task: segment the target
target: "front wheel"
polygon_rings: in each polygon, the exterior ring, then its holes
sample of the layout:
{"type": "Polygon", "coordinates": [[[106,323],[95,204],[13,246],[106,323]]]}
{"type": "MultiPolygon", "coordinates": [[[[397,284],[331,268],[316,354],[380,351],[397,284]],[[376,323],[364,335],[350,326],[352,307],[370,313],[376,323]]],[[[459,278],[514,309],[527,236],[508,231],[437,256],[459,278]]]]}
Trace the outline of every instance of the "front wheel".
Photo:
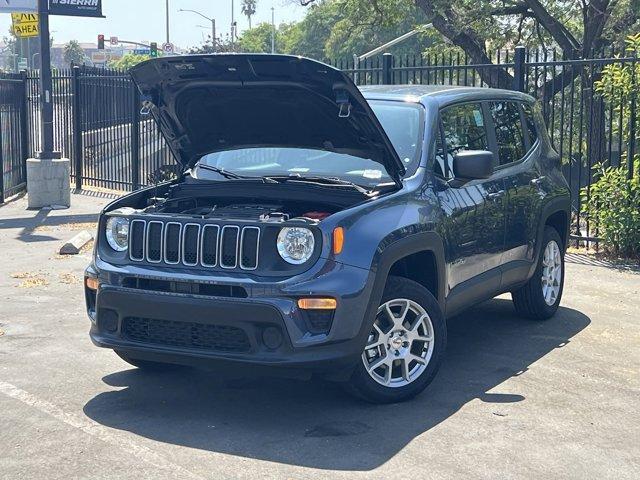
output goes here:
{"type": "Polygon", "coordinates": [[[413,397],[424,390],[431,382],[439,369],[446,346],[446,327],[443,315],[436,300],[430,292],[419,284],[408,279],[397,277],[389,277],[376,317],[360,360],[346,388],[364,400],[374,403],[393,403],[403,401],[413,397]]]}
{"type": "Polygon", "coordinates": [[[523,287],[516,291],[512,292],[512,297],[517,313],[528,318],[536,320],[545,320],[551,318],[559,307],[563,291],[565,266],[563,244],[557,230],[547,225],[544,231],[542,249],[534,275],[523,287]]]}

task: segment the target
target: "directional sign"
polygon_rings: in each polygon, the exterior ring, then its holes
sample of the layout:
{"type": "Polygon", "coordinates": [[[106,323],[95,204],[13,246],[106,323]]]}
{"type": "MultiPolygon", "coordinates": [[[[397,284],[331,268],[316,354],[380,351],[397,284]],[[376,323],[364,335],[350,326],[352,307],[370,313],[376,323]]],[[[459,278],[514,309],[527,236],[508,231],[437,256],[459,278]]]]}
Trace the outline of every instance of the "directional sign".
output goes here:
{"type": "Polygon", "coordinates": [[[0,13],[23,12],[37,12],[38,2],[37,0],[0,0],[0,13]]]}
{"type": "Polygon", "coordinates": [[[150,49],[134,49],[133,53],[136,55],[150,55],[151,52],[150,49]]]}
{"type": "Polygon", "coordinates": [[[30,13],[12,13],[12,30],[15,36],[19,38],[37,37],[39,33],[38,23],[39,25],[39,18],[38,14],[30,13]]]}
{"type": "Polygon", "coordinates": [[[18,60],[18,70],[20,71],[29,69],[28,68],[28,59],[23,57],[18,60]]]}

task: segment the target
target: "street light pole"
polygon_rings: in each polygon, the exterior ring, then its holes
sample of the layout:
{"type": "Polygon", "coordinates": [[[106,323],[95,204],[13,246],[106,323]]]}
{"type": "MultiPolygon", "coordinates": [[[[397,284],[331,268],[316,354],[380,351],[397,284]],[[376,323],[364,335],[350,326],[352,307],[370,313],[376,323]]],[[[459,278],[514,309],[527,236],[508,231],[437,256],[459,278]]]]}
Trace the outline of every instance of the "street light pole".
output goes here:
{"type": "Polygon", "coordinates": [[[197,11],[189,9],[180,9],[177,11],[182,12],[190,12],[198,15],[206,19],[210,22],[211,22],[211,30],[212,40],[214,48],[215,48],[216,36],[216,23],[214,18],[211,18],[197,11]]]}
{"type": "Polygon", "coordinates": [[[275,22],[274,11],[274,7],[271,7],[271,21],[272,25],[271,38],[271,54],[275,53],[275,22]]]}

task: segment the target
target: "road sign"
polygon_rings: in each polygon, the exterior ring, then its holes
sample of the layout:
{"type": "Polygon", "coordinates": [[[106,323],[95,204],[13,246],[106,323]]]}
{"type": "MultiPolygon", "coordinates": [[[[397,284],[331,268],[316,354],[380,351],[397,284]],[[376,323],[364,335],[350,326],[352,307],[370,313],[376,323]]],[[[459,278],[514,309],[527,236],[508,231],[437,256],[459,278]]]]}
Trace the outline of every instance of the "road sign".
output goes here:
{"type": "Polygon", "coordinates": [[[0,13],[23,12],[37,12],[38,3],[37,0],[0,0],[0,13]]]}
{"type": "Polygon", "coordinates": [[[115,46],[117,46],[119,42],[118,41],[118,37],[116,36],[111,36],[110,39],[110,45],[115,46]]]}
{"type": "Polygon", "coordinates": [[[169,53],[169,54],[174,52],[174,45],[172,44],[167,42],[162,45],[162,49],[165,53],[169,53]]]}
{"type": "Polygon", "coordinates": [[[102,51],[96,52],[95,51],[91,53],[91,59],[94,64],[104,64],[109,60],[108,55],[106,52],[102,51]]]}
{"type": "Polygon", "coordinates": [[[19,38],[37,37],[39,33],[38,25],[39,21],[38,14],[30,13],[12,13],[12,30],[15,36],[19,38]]]}
{"type": "Polygon", "coordinates": [[[134,49],[133,53],[136,55],[150,55],[151,52],[150,49],[134,49]]]}
{"type": "Polygon", "coordinates": [[[18,70],[20,71],[29,69],[28,68],[28,59],[23,57],[18,60],[18,70]]]}

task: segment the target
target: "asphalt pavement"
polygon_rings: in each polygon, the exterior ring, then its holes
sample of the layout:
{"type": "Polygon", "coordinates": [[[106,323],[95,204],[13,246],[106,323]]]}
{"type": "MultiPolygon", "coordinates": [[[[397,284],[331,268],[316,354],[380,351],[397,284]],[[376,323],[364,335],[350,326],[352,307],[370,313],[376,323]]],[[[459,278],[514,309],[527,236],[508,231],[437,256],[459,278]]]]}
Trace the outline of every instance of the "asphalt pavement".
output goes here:
{"type": "Polygon", "coordinates": [[[75,257],[61,257],[55,253],[60,244],[82,228],[93,228],[99,209],[109,200],[100,196],[72,195],[72,209],[29,211],[23,198],[0,207],[0,478],[99,479],[193,478],[198,479],[256,478],[295,479],[352,478],[383,479],[517,478],[640,479],[640,273],[595,265],[587,260],[568,264],[565,297],[557,316],[548,322],[531,322],[517,317],[507,295],[487,302],[449,321],[449,347],[442,369],[429,389],[414,400],[400,405],[372,406],[353,399],[334,384],[266,378],[240,378],[184,368],[149,374],[130,367],[109,350],[94,348],[88,337],[89,322],[84,311],[81,273],[90,260],[90,249],[75,257]]]}

